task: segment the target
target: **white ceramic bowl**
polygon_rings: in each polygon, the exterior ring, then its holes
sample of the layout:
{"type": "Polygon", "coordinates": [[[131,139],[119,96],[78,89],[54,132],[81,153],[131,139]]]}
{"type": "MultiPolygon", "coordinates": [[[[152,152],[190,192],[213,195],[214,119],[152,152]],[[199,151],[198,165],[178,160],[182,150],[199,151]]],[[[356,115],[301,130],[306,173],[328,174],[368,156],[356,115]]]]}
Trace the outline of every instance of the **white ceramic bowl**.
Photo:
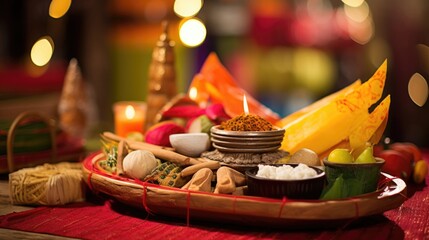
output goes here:
{"type": "Polygon", "coordinates": [[[183,133],[179,134],[172,134],[168,137],[172,146],[177,152],[186,156],[193,157],[199,157],[202,153],[210,148],[210,139],[208,133],[183,133]]]}

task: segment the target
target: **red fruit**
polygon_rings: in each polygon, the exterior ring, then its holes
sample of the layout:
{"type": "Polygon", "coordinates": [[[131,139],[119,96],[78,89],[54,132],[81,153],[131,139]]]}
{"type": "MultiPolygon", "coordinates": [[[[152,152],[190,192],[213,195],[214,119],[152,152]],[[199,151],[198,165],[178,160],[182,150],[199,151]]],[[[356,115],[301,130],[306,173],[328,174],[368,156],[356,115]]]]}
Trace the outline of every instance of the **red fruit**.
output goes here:
{"type": "Polygon", "coordinates": [[[205,110],[201,108],[198,106],[191,105],[187,105],[185,106],[174,106],[169,109],[165,110],[162,114],[162,118],[164,119],[173,118],[192,118],[197,117],[204,114],[205,110]]]}
{"type": "Polygon", "coordinates": [[[402,149],[402,151],[406,151],[412,154],[413,156],[413,161],[414,163],[422,159],[422,153],[420,149],[415,144],[408,142],[398,142],[390,145],[390,148],[396,150],[402,149]]]}
{"type": "Polygon", "coordinates": [[[399,152],[403,154],[407,159],[407,161],[409,161],[412,165],[414,162],[414,156],[413,154],[407,146],[403,145],[400,143],[397,143],[390,145],[389,149],[391,149],[399,152]]]}
{"type": "Polygon", "coordinates": [[[206,109],[206,114],[210,120],[214,121],[216,124],[220,124],[220,123],[228,120],[232,118],[226,113],[223,105],[219,103],[217,103],[215,104],[209,105],[206,109]]]}
{"type": "Polygon", "coordinates": [[[185,132],[185,128],[172,121],[164,121],[154,125],[149,129],[148,130],[145,135],[145,142],[161,146],[170,147],[171,147],[170,141],[169,140],[169,136],[172,134],[183,133],[185,132]]]}
{"type": "Polygon", "coordinates": [[[381,152],[385,150],[384,149],[383,145],[379,144],[375,145],[373,147],[373,155],[377,157],[378,157],[381,152]]]}
{"type": "Polygon", "coordinates": [[[385,164],[383,165],[381,170],[393,176],[401,178],[406,181],[408,181],[411,175],[412,166],[410,160],[410,158],[408,158],[403,154],[402,153],[395,150],[390,149],[382,151],[379,155],[379,157],[384,159],[385,160],[385,164]]]}

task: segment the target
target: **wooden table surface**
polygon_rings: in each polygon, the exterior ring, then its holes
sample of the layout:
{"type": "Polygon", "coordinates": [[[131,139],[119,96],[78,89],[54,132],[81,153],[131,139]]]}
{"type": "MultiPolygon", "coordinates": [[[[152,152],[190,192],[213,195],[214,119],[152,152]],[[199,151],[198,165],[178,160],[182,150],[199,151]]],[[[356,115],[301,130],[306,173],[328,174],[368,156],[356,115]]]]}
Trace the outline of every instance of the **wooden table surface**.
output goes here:
{"type": "MultiPolygon", "coordinates": [[[[12,205],[9,197],[10,195],[9,188],[9,184],[6,176],[2,176],[0,182],[0,215],[4,215],[15,212],[19,212],[31,209],[33,207],[12,205]]],[[[6,240],[11,239],[21,239],[25,240],[30,239],[35,240],[39,239],[50,240],[55,240],[76,239],[74,238],[70,238],[45,234],[34,233],[0,228],[0,239],[6,240]]]]}

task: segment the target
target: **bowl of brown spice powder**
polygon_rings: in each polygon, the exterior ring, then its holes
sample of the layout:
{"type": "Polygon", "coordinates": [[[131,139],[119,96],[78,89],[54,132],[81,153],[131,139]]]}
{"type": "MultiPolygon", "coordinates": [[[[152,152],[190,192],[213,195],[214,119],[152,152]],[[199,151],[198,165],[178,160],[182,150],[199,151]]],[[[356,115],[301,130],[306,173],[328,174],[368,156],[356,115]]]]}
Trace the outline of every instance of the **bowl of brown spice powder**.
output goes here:
{"type": "Polygon", "coordinates": [[[281,145],[285,131],[285,130],[272,125],[270,122],[256,115],[246,114],[242,114],[211,128],[211,140],[213,145],[218,151],[234,153],[255,153],[270,152],[278,150],[281,145]]]}

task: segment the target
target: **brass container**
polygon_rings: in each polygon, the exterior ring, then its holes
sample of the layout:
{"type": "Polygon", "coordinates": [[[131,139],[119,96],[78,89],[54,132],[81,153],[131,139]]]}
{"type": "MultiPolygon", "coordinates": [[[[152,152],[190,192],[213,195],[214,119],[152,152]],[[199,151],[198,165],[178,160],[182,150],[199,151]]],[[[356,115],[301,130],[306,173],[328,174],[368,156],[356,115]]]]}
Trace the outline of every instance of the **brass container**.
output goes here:
{"type": "Polygon", "coordinates": [[[145,122],[145,130],[147,130],[156,123],[156,116],[163,106],[177,94],[176,77],[175,66],[174,41],[170,40],[168,36],[168,23],[163,21],[163,31],[152,53],[152,59],[149,68],[148,91],[146,102],[147,102],[147,108],[145,122]]]}

